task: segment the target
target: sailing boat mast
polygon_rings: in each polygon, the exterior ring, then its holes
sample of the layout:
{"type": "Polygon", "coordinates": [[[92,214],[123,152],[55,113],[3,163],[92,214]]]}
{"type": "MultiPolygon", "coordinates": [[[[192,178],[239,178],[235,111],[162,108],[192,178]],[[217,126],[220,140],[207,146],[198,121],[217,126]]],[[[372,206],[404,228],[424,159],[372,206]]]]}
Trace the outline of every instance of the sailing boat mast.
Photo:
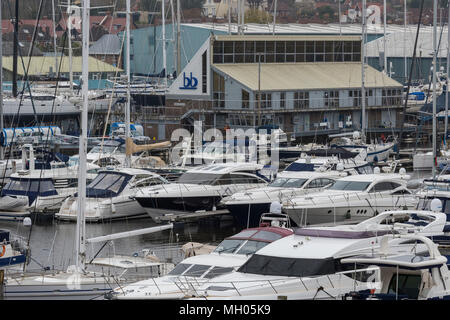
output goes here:
{"type": "Polygon", "coordinates": [[[73,81],[72,62],[72,46],[71,42],[72,38],[71,36],[72,22],[72,15],[71,0],[68,0],[68,21],[67,25],[68,37],[68,41],[69,61],[69,81],[70,89],[73,90],[73,81]]]}
{"type": "MultiPolygon", "coordinates": [[[[3,112],[3,80],[2,63],[2,59],[3,55],[2,50],[2,29],[0,26],[0,134],[5,138],[7,138],[3,136],[4,121],[3,112]]],[[[0,144],[0,159],[3,160],[4,158],[4,151],[3,146],[4,145],[0,144]]],[[[0,18],[2,15],[2,4],[0,1],[0,18]]]]}
{"type": "Polygon", "coordinates": [[[384,50],[384,73],[387,74],[387,60],[386,43],[386,19],[387,21],[386,14],[387,16],[386,9],[386,0],[384,0],[383,3],[383,12],[384,30],[383,42],[384,50]]]}
{"type": "Polygon", "coordinates": [[[450,42],[450,3],[448,3],[448,26],[447,53],[446,73],[446,77],[445,104],[445,124],[444,137],[445,145],[447,145],[447,141],[448,121],[448,108],[449,96],[448,98],[449,83],[448,78],[449,80],[450,65],[449,67],[450,56],[450,52],[449,48],[450,42]]]}
{"type": "MultiPolygon", "coordinates": [[[[126,55],[127,77],[127,101],[125,111],[125,140],[127,145],[129,143],[130,133],[130,110],[131,102],[130,104],[131,99],[130,88],[130,68],[131,70],[130,61],[130,54],[131,50],[130,45],[131,44],[130,37],[130,11],[131,13],[130,4],[130,0],[126,0],[126,41],[127,39],[126,48],[127,48],[126,55]]],[[[127,154],[125,160],[125,166],[127,167],[131,166],[131,155],[127,154]]]]}
{"type": "Polygon", "coordinates": [[[274,10],[273,25],[273,35],[275,35],[276,22],[277,6],[277,0],[275,0],[274,5],[274,10]]]}
{"type": "Polygon", "coordinates": [[[361,139],[364,143],[365,141],[366,120],[365,107],[365,101],[366,103],[365,94],[365,48],[366,28],[366,0],[362,0],[362,34],[361,53],[362,59],[361,78],[362,82],[361,89],[361,101],[362,111],[361,122],[362,120],[361,129],[361,139]]]}
{"type": "Polygon", "coordinates": [[[87,172],[86,165],[87,141],[88,100],[88,75],[89,71],[88,67],[89,47],[89,16],[90,0],[83,0],[82,17],[82,94],[83,100],[81,116],[81,134],[79,140],[78,188],[77,205],[78,213],[77,211],[76,240],[76,264],[78,272],[84,272],[85,266],[86,240],[84,207],[86,200],[86,176],[87,172]]]}
{"type": "Polygon", "coordinates": [[[166,44],[165,25],[165,0],[161,0],[162,4],[162,31],[163,51],[163,57],[164,77],[164,87],[167,88],[167,68],[166,49],[166,44]]]}
{"type": "Polygon", "coordinates": [[[176,73],[177,77],[180,73],[181,65],[181,24],[180,26],[181,20],[181,15],[180,11],[181,9],[180,4],[180,0],[177,0],[177,66],[176,73]]]}
{"type": "Polygon", "coordinates": [[[52,0],[52,11],[53,29],[53,42],[54,46],[55,64],[55,74],[56,74],[58,70],[58,66],[57,49],[56,30],[56,26],[55,9],[55,5],[54,0],[52,0]]]}
{"type": "Polygon", "coordinates": [[[15,0],[15,11],[14,28],[14,32],[13,53],[13,70],[12,87],[12,91],[13,97],[17,97],[17,68],[18,46],[18,33],[19,7],[19,0],[15,0]]]}
{"type": "Polygon", "coordinates": [[[433,150],[433,157],[432,174],[434,180],[436,173],[436,77],[437,67],[436,58],[437,54],[436,50],[437,38],[437,0],[434,0],[433,3],[433,68],[432,72],[433,84],[433,140],[432,144],[433,150]]]}

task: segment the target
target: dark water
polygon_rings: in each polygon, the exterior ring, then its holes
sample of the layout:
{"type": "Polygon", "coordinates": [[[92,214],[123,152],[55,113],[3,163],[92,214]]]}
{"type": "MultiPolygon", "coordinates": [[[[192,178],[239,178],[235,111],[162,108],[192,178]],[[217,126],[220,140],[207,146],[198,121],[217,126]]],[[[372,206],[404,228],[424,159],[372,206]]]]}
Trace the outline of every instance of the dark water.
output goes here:
{"type": "MultiPolygon", "coordinates": [[[[44,267],[59,270],[66,270],[67,266],[74,264],[76,223],[60,222],[55,220],[44,223],[36,223],[31,227],[26,227],[20,222],[0,221],[0,229],[10,230],[12,234],[20,236],[30,242],[32,260],[27,267],[28,270],[40,270],[44,267]]],[[[180,245],[192,241],[204,243],[218,244],[223,239],[239,231],[230,219],[222,219],[222,221],[175,225],[173,230],[167,230],[155,233],[113,240],[100,251],[99,257],[116,254],[131,255],[135,253],[142,254],[143,249],[153,249],[159,257],[161,252],[165,257],[170,256],[170,252],[160,249],[169,245],[180,245]]],[[[135,219],[100,223],[87,223],[86,228],[86,238],[95,237],[115,233],[157,226],[150,218],[135,219]]],[[[87,245],[87,262],[95,255],[104,243],[96,243],[87,245]]],[[[172,260],[177,263],[175,255],[172,260]]]]}

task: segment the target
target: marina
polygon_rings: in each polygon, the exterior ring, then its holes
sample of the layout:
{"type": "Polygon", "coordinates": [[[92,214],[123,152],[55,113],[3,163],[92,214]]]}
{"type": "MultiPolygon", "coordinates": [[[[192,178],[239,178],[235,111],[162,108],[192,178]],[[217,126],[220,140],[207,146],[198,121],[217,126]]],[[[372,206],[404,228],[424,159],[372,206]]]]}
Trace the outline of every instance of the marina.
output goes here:
{"type": "Polygon", "coordinates": [[[188,1],[172,0],[144,1],[30,1],[29,7],[19,0],[0,2],[0,189],[0,300],[107,300],[184,301],[195,304],[240,300],[262,301],[361,300],[450,300],[449,282],[450,216],[450,161],[448,125],[450,40],[450,5],[435,1],[410,4],[405,1],[333,2],[273,0],[188,1]]]}

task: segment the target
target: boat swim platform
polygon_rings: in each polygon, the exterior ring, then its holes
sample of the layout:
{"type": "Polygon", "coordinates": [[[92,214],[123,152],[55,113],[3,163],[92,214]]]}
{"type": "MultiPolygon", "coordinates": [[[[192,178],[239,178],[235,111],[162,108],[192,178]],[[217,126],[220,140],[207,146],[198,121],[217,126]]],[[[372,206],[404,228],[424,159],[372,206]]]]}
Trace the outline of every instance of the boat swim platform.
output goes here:
{"type": "Polygon", "coordinates": [[[220,217],[220,216],[229,215],[229,211],[226,209],[221,209],[223,210],[203,211],[196,212],[190,213],[182,213],[166,214],[158,218],[162,222],[190,222],[205,218],[220,217]]]}

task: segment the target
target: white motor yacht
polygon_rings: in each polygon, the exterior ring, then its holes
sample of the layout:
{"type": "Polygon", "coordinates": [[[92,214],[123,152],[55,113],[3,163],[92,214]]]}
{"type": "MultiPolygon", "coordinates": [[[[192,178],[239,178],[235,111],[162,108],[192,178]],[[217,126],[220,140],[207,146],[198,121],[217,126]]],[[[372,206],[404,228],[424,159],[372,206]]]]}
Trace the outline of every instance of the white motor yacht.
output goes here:
{"type": "MultiPolygon", "coordinates": [[[[64,166],[64,164],[52,164],[52,169],[34,169],[33,161],[31,161],[30,170],[19,170],[18,172],[11,174],[9,181],[2,189],[0,195],[0,219],[13,220],[20,220],[34,212],[39,217],[50,217],[57,212],[64,201],[76,192],[78,177],[78,166],[64,166]]],[[[87,181],[91,181],[96,175],[99,167],[89,163],[87,173],[87,181]]]]}
{"type": "Polygon", "coordinates": [[[111,299],[182,299],[195,293],[197,287],[204,283],[212,280],[221,275],[231,273],[244,264],[249,258],[253,254],[262,248],[277,240],[292,234],[292,230],[286,228],[272,227],[260,227],[243,230],[234,235],[223,240],[211,253],[191,256],[182,261],[168,274],[162,277],[140,281],[114,290],[107,297],[111,299]]]}
{"type": "Polygon", "coordinates": [[[437,246],[433,241],[426,237],[418,235],[398,235],[399,240],[407,241],[425,245],[427,251],[418,253],[416,251],[397,253],[399,252],[390,253],[389,242],[386,241],[387,246],[381,248],[373,253],[342,259],[341,263],[351,264],[361,266],[365,266],[378,267],[380,283],[378,285],[379,290],[369,289],[349,292],[345,297],[346,300],[448,300],[450,297],[450,274],[447,264],[447,257],[442,255],[439,251],[437,246]]]}
{"type": "Polygon", "coordinates": [[[344,225],[332,227],[299,228],[295,230],[294,234],[275,241],[256,252],[252,257],[235,272],[219,276],[196,288],[193,299],[258,300],[297,299],[304,300],[341,299],[350,292],[377,288],[380,281],[377,267],[357,266],[353,263],[343,263],[342,259],[375,252],[388,245],[393,249],[386,253],[409,256],[413,252],[426,252],[426,248],[419,246],[409,239],[398,238],[386,239],[383,235],[412,234],[426,236],[441,235],[445,222],[445,215],[439,212],[425,211],[391,211],[382,213],[357,225],[344,225]]]}
{"type": "Polygon", "coordinates": [[[220,202],[223,198],[239,191],[262,186],[267,185],[268,181],[257,173],[263,166],[258,164],[250,163],[225,163],[221,164],[215,164],[191,169],[182,174],[179,178],[176,183],[165,184],[158,186],[145,188],[138,190],[135,198],[156,223],[160,221],[161,216],[168,214],[180,213],[181,214],[190,212],[209,211],[222,208],[220,202]]]}
{"type": "MultiPolygon", "coordinates": [[[[85,217],[86,221],[94,222],[106,220],[116,220],[142,216],[147,214],[134,198],[138,191],[144,188],[157,185],[167,185],[169,182],[159,175],[148,170],[128,168],[116,168],[118,169],[103,170],[98,172],[98,174],[87,187],[86,192],[85,217]]],[[[65,200],[60,209],[55,215],[56,219],[71,221],[76,221],[77,217],[77,196],[73,195],[65,200]]]]}
{"type": "Polygon", "coordinates": [[[234,218],[238,225],[242,227],[253,227],[257,226],[263,213],[269,212],[271,203],[276,202],[282,203],[284,201],[291,198],[321,191],[333,185],[337,179],[347,176],[347,173],[342,171],[295,171],[285,170],[277,175],[276,179],[268,185],[263,187],[241,191],[224,198],[221,202],[227,209],[234,218]]]}
{"type": "Polygon", "coordinates": [[[299,226],[310,224],[330,223],[348,220],[361,220],[366,219],[378,214],[383,211],[407,208],[411,209],[416,207],[418,200],[406,186],[407,182],[410,177],[402,171],[402,174],[376,174],[354,175],[339,179],[330,187],[322,192],[293,198],[287,200],[283,202],[283,212],[289,215],[292,220],[299,226]]]}

